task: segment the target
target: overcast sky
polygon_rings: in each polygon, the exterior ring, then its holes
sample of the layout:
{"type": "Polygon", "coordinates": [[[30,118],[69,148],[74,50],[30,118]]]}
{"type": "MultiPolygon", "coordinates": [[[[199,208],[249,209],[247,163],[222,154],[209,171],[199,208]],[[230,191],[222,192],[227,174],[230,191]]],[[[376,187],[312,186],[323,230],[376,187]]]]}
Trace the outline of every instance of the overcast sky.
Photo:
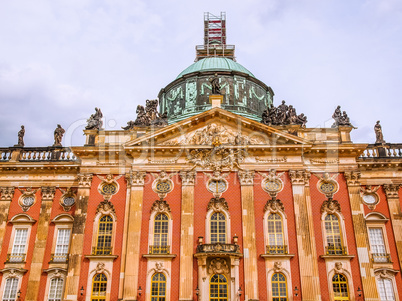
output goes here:
{"type": "Polygon", "coordinates": [[[17,143],[17,133],[22,123],[26,126],[25,146],[48,146],[53,144],[53,132],[59,122],[67,131],[63,145],[84,145],[82,133],[86,120],[98,106],[102,109],[107,129],[118,129],[136,118],[135,110],[138,104],[145,105],[145,99],[156,99],[159,90],[175,79],[177,75],[195,60],[194,46],[203,43],[203,12],[217,13],[227,11],[227,43],[236,45],[236,60],[275,91],[274,104],[278,105],[282,99],[295,106],[298,114],[305,113],[308,117],[308,127],[323,127],[332,125],[332,113],[338,104],[347,112],[357,129],[352,132],[353,142],[375,142],[373,127],[377,120],[381,120],[385,141],[390,142],[402,142],[401,101],[402,73],[402,0],[279,0],[215,1],[89,0],[0,0],[0,147],[11,146],[17,143]]]}

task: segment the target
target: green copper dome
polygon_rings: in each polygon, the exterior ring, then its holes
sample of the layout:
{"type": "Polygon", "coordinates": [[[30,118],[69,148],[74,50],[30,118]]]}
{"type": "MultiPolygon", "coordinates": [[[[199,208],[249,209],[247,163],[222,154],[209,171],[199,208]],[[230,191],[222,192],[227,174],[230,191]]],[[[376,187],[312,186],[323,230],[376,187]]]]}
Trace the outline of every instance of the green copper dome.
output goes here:
{"type": "Polygon", "coordinates": [[[235,71],[244,73],[250,76],[255,77],[252,73],[244,67],[231,59],[223,57],[208,57],[203,59],[196,62],[188,67],[177,76],[177,79],[183,76],[194,72],[213,71],[235,71]]]}

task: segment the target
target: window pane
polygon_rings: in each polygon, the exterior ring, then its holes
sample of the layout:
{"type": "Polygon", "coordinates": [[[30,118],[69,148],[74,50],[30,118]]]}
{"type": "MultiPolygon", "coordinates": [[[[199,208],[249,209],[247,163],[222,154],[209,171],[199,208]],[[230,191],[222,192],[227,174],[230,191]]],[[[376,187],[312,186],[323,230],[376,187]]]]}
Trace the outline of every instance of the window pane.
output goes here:
{"type": "Polygon", "coordinates": [[[6,281],[5,287],[2,300],[7,301],[12,301],[16,300],[17,294],[18,282],[18,278],[8,278],[6,281]]]}

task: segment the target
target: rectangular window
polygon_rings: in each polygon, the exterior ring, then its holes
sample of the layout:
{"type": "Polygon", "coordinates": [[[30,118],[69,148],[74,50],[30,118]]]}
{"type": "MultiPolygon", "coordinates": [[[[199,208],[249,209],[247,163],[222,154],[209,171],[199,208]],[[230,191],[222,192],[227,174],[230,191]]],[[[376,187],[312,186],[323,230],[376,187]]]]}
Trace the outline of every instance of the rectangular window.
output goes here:
{"type": "Polygon", "coordinates": [[[63,261],[63,262],[67,260],[69,243],[71,230],[69,229],[59,229],[57,233],[57,238],[55,252],[53,261],[63,261]]]}
{"type": "Polygon", "coordinates": [[[25,253],[26,245],[27,241],[28,229],[17,229],[15,230],[15,234],[14,241],[12,251],[9,261],[14,262],[20,262],[25,260],[25,253]]]}
{"type": "Polygon", "coordinates": [[[379,278],[377,281],[380,296],[380,300],[383,301],[394,301],[395,299],[392,282],[390,279],[379,278]]]}
{"type": "Polygon", "coordinates": [[[371,251],[373,257],[373,261],[376,262],[388,262],[389,260],[389,256],[386,251],[383,235],[383,232],[382,228],[369,228],[369,235],[371,251]]]}
{"type": "Polygon", "coordinates": [[[54,278],[51,280],[50,287],[48,301],[60,301],[62,300],[63,286],[63,279],[59,278],[54,278]]]}
{"type": "Polygon", "coordinates": [[[3,297],[2,301],[15,301],[17,296],[18,282],[18,278],[8,278],[6,281],[3,297]]]}

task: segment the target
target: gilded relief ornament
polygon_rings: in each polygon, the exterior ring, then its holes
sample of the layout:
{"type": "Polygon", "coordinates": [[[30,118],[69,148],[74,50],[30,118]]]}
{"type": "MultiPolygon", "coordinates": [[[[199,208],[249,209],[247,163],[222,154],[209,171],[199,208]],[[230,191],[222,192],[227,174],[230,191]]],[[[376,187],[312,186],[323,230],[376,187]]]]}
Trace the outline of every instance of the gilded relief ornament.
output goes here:
{"type": "Polygon", "coordinates": [[[283,268],[282,266],[282,262],[276,261],[278,262],[274,262],[274,270],[276,273],[281,272],[283,268]]]}
{"type": "Polygon", "coordinates": [[[367,205],[370,210],[374,210],[380,199],[377,193],[375,192],[381,187],[379,186],[375,187],[371,186],[371,187],[366,186],[364,189],[362,186],[360,190],[362,201],[365,205],[367,205]]]}
{"type": "Polygon", "coordinates": [[[105,199],[104,201],[100,202],[98,206],[97,205],[96,213],[100,213],[103,215],[111,215],[111,214],[115,216],[115,211],[114,206],[109,200],[105,199]]]}
{"type": "Polygon", "coordinates": [[[211,261],[208,269],[208,273],[211,274],[228,274],[229,272],[229,268],[225,259],[221,258],[216,258],[211,261]]]}
{"type": "Polygon", "coordinates": [[[211,210],[211,209],[215,212],[222,212],[223,210],[228,211],[229,211],[229,209],[228,204],[224,198],[211,198],[209,202],[207,207],[207,211],[211,210]]]}
{"type": "Polygon", "coordinates": [[[156,178],[153,182],[152,187],[153,191],[157,193],[161,200],[165,198],[168,193],[172,191],[174,187],[174,182],[170,179],[177,173],[172,173],[169,175],[164,171],[163,170],[158,174],[150,173],[156,178]]]}
{"type": "Polygon", "coordinates": [[[70,211],[73,206],[75,205],[76,199],[76,195],[71,188],[67,188],[67,190],[66,191],[60,188],[59,189],[62,193],[62,195],[60,199],[60,204],[65,212],[70,211]]]}
{"type": "Polygon", "coordinates": [[[270,169],[272,170],[269,170],[268,174],[257,172],[264,178],[261,183],[262,189],[270,195],[273,199],[276,198],[277,194],[282,190],[284,186],[283,182],[281,178],[284,173],[284,172],[277,174],[275,169],[270,169]]]}
{"type": "Polygon", "coordinates": [[[325,200],[322,205],[321,208],[321,213],[322,215],[325,211],[328,214],[340,213],[341,211],[341,207],[338,201],[331,198],[330,198],[326,200],[325,200]]]}
{"type": "Polygon", "coordinates": [[[104,177],[97,175],[98,178],[102,181],[98,188],[99,193],[103,195],[105,199],[109,199],[115,194],[118,192],[119,188],[117,181],[121,176],[121,175],[114,178],[113,174],[109,174],[105,177],[104,177]]]}
{"type": "Polygon", "coordinates": [[[223,192],[225,192],[228,188],[228,183],[226,179],[229,175],[229,173],[222,173],[218,170],[216,170],[211,174],[207,173],[203,173],[210,178],[207,182],[207,190],[213,194],[215,198],[220,198],[223,192]]]}
{"type": "Polygon", "coordinates": [[[153,204],[151,210],[151,212],[162,213],[169,213],[171,212],[169,204],[164,200],[156,200],[153,204]]]}
{"type": "Polygon", "coordinates": [[[264,207],[264,214],[266,211],[270,211],[271,213],[275,213],[279,211],[284,212],[284,206],[280,199],[273,198],[270,200],[268,200],[264,207]]]}
{"type": "Polygon", "coordinates": [[[324,173],[324,174],[318,182],[317,185],[318,190],[322,193],[328,198],[332,198],[334,194],[338,191],[339,187],[338,183],[335,179],[338,175],[339,174],[335,174],[335,175],[331,177],[328,173],[324,173]]]}
{"type": "Polygon", "coordinates": [[[31,186],[30,188],[29,186],[24,192],[22,189],[18,188],[19,190],[22,194],[19,199],[19,204],[22,208],[24,212],[28,211],[32,206],[35,202],[36,198],[35,196],[36,192],[40,189],[32,190],[31,186]]]}

